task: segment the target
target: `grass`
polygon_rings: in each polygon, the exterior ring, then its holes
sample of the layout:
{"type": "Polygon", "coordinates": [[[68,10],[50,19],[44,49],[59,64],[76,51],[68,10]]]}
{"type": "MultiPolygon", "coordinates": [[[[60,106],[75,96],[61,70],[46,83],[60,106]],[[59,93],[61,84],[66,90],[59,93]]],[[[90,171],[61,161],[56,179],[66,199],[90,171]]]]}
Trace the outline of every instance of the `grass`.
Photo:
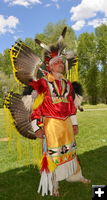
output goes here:
{"type": "Polygon", "coordinates": [[[83,105],[84,109],[97,109],[102,108],[100,109],[105,108],[107,109],[107,104],[100,104],[94,105],[87,104],[83,105]]]}
{"type": "MultiPolygon", "coordinates": [[[[35,169],[32,164],[29,167],[26,165],[24,160],[17,161],[17,156],[16,149],[14,143],[12,145],[12,150],[10,153],[8,150],[8,146],[7,142],[0,141],[0,200],[40,200],[70,200],[68,199],[77,200],[91,200],[91,185],[107,185],[107,178],[106,174],[107,168],[107,125],[106,121],[107,117],[107,110],[101,111],[96,111],[78,112],[79,129],[79,133],[77,137],[77,144],[78,148],[77,151],[78,157],[82,167],[83,175],[88,178],[92,180],[92,183],[88,185],[84,185],[83,183],[69,183],[65,181],[60,182],[61,197],[52,197],[48,196],[42,197],[36,192],[37,190],[40,177],[38,170],[35,166],[35,169]]],[[[5,127],[6,121],[5,123],[3,115],[3,111],[1,108],[0,113],[0,136],[1,138],[5,137],[5,127]]]]}

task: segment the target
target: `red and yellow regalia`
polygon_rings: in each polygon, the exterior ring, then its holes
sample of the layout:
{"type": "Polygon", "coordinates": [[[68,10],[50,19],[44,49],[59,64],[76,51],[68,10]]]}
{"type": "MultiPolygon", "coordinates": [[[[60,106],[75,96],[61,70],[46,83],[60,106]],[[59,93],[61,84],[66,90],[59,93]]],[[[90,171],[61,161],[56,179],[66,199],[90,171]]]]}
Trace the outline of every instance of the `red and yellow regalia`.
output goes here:
{"type": "Polygon", "coordinates": [[[73,131],[72,124],[77,126],[76,113],[76,109],[74,103],[74,91],[71,83],[63,77],[62,78],[61,80],[55,80],[54,76],[50,73],[46,76],[45,76],[38,81],[34,81],[29,84],[36,90],[38,90],[39,94],[44,93],[44,99],[42,104],[37,108],[32,111],[31,117],[32,121],[35,131],[37,130],[35,125],[42,126],[44,129],[46,141],[46,152],[47,154],[54,163],[55,169],[55,173],[56,181],[60,181],[66,179],[72,175],[76,175],[82,176],[80,166],[77,159],[76,152],[76,144],[75,137],[73,131]]]}
{"type": "Polygon", "coordinates": [[[37,39],[36,38],[36,42],[42,47],[46,49],[43,62],[41,60],[26,44],[22,42],[18,42],[11,48],[10,53],[14,74],[17,79],[27,87],[30,88],[29,92],[24,91],[23,94],[18,94],[11,92],[8,96],[5,102],[5,105],[10,111],[14,121],[14,124],[21,135],[30,139],[36,139],[36,133],[40,130],[44,130],[43,149],[43,157],[41,161],[40,174],[41,172],[41,178],[38,190],[39,193],[42,190],[42,196],[50,194],[53,195],[58,182],[65,179],[69,181],[74,181],[82,179],[82,174],[80,166],[77,159],[76,152],[76,144],[73,126],[77,126],[76,113],[77,108],[80,106],[81,99],[80,95],[75,93],[74,88],[72,83],[68,80],[61,74],[60,79],[57,79],[53,74],[50,67],[53,61],[58,60],[62,60],[64,56],[66,67],[66,71],[69,71],[70,68],[75,66],[77,62],[77,57],[71,52],[66,52],[64,49],[63,42],[62,42],[66,32],[66,27],[65,27],[58,41],[56,46],[51,46],[49,47],[37,39]],[[39,69],[43,74],[41,78],[37,76],[39,69]],[[46,64],[46,70],[42,69],[42,64],[46,64]]]}

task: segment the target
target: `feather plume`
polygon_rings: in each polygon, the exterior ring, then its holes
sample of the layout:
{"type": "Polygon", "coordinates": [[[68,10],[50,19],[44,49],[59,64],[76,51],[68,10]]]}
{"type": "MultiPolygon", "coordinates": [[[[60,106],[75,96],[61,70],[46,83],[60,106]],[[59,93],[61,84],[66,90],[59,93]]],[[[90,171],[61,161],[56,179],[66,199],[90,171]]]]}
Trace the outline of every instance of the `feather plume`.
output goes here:
{"type": "Polygon", "coordinates": [[[61,54],[65,48],[65,44],[64,46],[63,41],[65,37],[67,31],[67,27],[64,27],[64,28],[57,42],[58,50],[58,55],[62,55],[61,54]]]}
{"type": "Polygon", "coordinates": [[[58,43],[61,43],[63,40],[65,36],[67,31],[67,27],[64,27],[64,28],[58,40],[58,43]]]}
{"type": "Polygon", "coordinates": [[[71,69],[73,67],[78,63],[78,58],[79,57],[75,56],[74,57],[66,59],[66,67],[67,71],[71,69]]]}
{"type": "Polygon", "coordinates": [[[35,42],[40,46],[50,52],[50,48],[45,44],[38,39],[35,39],[35,42]]]}

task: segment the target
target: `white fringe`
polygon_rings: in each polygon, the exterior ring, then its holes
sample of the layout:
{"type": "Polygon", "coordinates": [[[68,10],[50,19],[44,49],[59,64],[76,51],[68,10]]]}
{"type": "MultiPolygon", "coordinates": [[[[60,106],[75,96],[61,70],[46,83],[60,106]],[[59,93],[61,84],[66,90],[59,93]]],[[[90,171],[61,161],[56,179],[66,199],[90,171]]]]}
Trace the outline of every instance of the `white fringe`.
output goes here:
{"type": "Polygon", "coordinates": [[[26,109],[29,111],[31,111],[34,101],[38,94],[36,90],[33,90],[31,94],[29,95],[24,95],[22,98],[22,100],[26,109]]]}
{"type": "Polygon", "coordinates": [[[39,194],[42,189],[42,196],[47,195],[48,195],[48,193],[49,191],[51,196],[53,193],[53,188],[52,177],[52,173],[48,173],[48,175],[45,170],[44,170],[41,175],[41,177],[38,189],[38,192],[39,194]]]}
{"type": "Polygon", "coordinates": [[[60,181],[66,179],[70,176],[74,174],[77,170],[77,158],[75,157],[74,159],[70,161],[58,166],[55,170],[56,177],[56,181],[60,181]]]}

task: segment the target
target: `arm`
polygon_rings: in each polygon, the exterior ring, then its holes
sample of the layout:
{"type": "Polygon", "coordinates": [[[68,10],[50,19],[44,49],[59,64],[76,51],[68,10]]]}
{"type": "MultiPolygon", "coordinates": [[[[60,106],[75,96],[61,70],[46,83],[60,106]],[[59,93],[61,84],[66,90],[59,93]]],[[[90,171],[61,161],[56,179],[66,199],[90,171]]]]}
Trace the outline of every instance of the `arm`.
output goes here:
{"type": "Polygon", "coordinates": [[[43,122],[43,120],[41,114],[41,110],[42,106],[41,104],[38,108],[32,111],[31,118],[32,122],[31,123],[33,129],[35,133],[35,136],[38,138],[44,138],[43,122]]]}
{"type": "Polygon", "coordinates": [[[78,124],[76,115],[77,111],[77,110],[74,103],[75,96],[75,92],[73,88],[71,83],[69,81],[70,87],[70,96],[69,96],[71,108],[72,114],[70,117],[72,122],[74,134],[75,135],[79,134],[78,133],[78,124]]]}
{"type": "Polygon", "coordinates": [[[77,114],[73,115],[70,117],[72,122],[74,134],[75,135],[79,134],[78,133],[78,124],[76,115],[77,114]]]}
{"type": "MultiPolygon", "coordinates": [[[[39,138],[44,138],[43,122],[42,115],[42,102],[40,102],[40,105],[33,110],[31,115],[32,125],[33,129],[35,133],[35,136],[39,138]]],[[[38,81],[34,81],[30,82],[30,84],[33,88],[33,89],[37,91],[38,95],[43,93],[45,94],[47,88],[46,81],[43,79],[39,79],[38,81]]],[[[36,102],[36,106],[38,103],[38,99],[36,99],[37,100],[36,102]]]]}
{"type": "Polygon", "coordinates": [[[43,139],[44,137],[44,131],[42,127],[39,127],[39,125],[37,125],[37,120],[36,119],[31,122],[33,129],[35,133],[34,136],[35,134],[36,138],[40,138],[43,139]]]}

